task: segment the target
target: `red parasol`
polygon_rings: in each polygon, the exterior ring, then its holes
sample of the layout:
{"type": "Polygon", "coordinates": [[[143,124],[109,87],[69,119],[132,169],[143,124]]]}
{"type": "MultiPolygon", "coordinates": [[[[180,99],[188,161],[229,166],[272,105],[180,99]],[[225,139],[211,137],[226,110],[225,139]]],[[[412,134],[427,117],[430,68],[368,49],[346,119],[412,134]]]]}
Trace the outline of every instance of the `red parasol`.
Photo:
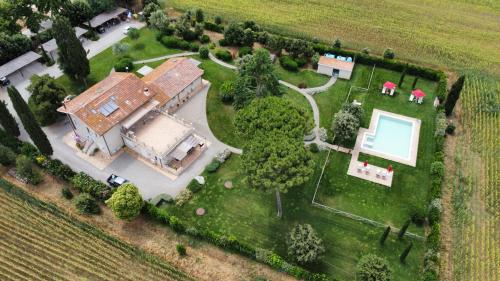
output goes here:
{"type": "Polygon", "coordinates": [[[389,173],[393,171],[393,169],[392,165],[389,165],[387,169],[389,173]]]}
{"type": "Polygon", "coordinates": [[[367,167],[368,165],[368,161],[364,161],[363,165],[365,166],[363,167],[367,167]]]}

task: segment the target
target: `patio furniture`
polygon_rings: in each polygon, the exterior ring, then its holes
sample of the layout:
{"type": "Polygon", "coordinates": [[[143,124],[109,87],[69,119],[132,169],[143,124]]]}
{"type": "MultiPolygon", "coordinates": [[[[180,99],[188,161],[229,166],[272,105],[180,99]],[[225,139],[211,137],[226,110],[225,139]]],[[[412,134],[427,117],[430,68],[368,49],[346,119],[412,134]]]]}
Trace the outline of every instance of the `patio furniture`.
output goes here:
{"type": "Polygon", "coordinates": [[[365,174],[368,175],[369,175],[370,171],[370,167],[365,167],[365,174]]]}
{"type": "Polygon", "coordinates": [[[376,177],[379,178],[381,177],[381,171],[382,170],[378,169],[376,171],[376,177]]]}
{"type": "Polygon", "coordinates": [[[364,169],[363,164],[358,164],[358,165],[357,169],[358,173],[362,173],[364,169]]]}
{"type": "Polygon", "coordinates": [[[382,179],[384,179],[384,181],[387,177],[387,172],[385,171],[383,171],[381,175],[382,179]]]}
{"type": "Polygon", "coordinates": [[[414,101],[415,96],[414,95],[410,95],[409,101],[412,102],[414,101]]]}

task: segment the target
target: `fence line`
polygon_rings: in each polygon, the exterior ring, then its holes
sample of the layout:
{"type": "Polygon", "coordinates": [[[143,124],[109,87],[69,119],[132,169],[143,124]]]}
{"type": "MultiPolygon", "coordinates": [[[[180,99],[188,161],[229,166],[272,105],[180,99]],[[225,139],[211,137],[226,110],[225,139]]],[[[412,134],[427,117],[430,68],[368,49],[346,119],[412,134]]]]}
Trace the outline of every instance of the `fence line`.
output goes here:
{"type": "MultiPolygon", "coordinates": [[[[311,202],[312,206],[324,209],[347,218],[362,222],[369,225],[382,228],[387,228],[389,225],[363,217],[347,212],[327,206],[316,202],[315,200],[319,186],[321,181],[327,164],[331,153],[331,149],[329,149],[328,154],[322,169],[319,180],[318,180],[314,194],[311,202]]],[[[417,240],[425,241],[425,238],[421,236],[407,231],[404,235],[417,240]]],[[[396,233],[400,231],[400,229],[391,226],[391,231],[396,233]]]]}

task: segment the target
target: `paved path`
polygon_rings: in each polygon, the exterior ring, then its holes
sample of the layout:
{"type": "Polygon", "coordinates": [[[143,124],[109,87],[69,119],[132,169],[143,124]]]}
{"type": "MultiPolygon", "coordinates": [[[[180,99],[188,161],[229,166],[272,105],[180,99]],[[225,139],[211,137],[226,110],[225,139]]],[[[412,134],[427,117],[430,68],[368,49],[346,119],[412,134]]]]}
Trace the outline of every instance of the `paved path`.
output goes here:
{"type": "Polygon", "coordinates": [[[216,63],[222,66],[230,69],[237,70],[237,67],[235,66],[218,59],[210,52],[209,53],[209,58],[216,63]]]}
{"type": "Polygon", "coordinates": [[[143,64],[158,61],[164,60],[172,58],[189,56],[199,54],[196,52],[185,52],[181,53],[168,55],[163,56],[149,59],[137,61],[134,61],[133,64],[143,64]]]}
{"type": "Polygon", "coordinates": [[[310,95],[315,95],[313,94],[324,92],[328,90],[335,84],[337,80],[337,76],[332,76],[329,81],[325,84],[321,86],[312,88],[307,88],[301,90],[305,91],[303,92],[310,95]]]}

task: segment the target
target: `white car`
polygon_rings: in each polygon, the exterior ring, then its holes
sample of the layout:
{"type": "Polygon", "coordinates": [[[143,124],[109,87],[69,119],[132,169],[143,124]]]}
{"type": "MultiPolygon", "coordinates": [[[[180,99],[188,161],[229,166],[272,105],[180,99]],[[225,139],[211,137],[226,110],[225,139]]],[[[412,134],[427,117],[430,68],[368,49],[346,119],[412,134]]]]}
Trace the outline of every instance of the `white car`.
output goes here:
{"type": "Polygon", "coordinates": [[[127,35],[129,30],[133,27],[127,26],[125,27],[124,27],[123,31],[125,35],[127,35]]]}

